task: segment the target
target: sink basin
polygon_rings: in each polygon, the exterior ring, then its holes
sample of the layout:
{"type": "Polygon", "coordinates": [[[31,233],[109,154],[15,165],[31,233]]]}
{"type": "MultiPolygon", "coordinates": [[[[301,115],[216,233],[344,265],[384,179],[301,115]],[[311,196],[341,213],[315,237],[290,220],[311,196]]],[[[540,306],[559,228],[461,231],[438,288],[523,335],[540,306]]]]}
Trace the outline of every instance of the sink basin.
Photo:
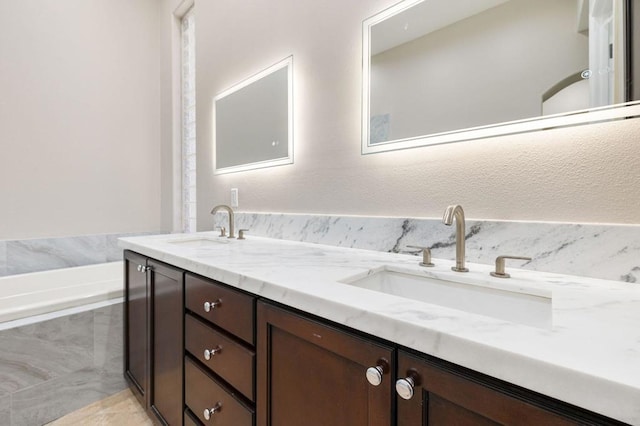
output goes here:
{"type": "Polygon", "coordinates": [[[429,276],[409,273],[405,271],[394,270],[388,267],[372,270],[364,276],[360,275],[342,280],[343,283],[415,301],[419,301],[526,325],[550,330],[552,326],[552,302],[551,293],[538,289],[533,288],[529,290],[513,285],[513,289],[508,288],[510,283],[501,284],[497,287],[483,283],[473,283],[434,278],[429,276]]]}
{"type": "Polygon", "coordinates": [[[205,247],[216,246],[222,244],[227,244],[230,242],[226,239],[216,239],[205,237],[196,237],[192,238],[184,238],[167,241],[172,244],[179,245],[183,247],[205,247]]]}

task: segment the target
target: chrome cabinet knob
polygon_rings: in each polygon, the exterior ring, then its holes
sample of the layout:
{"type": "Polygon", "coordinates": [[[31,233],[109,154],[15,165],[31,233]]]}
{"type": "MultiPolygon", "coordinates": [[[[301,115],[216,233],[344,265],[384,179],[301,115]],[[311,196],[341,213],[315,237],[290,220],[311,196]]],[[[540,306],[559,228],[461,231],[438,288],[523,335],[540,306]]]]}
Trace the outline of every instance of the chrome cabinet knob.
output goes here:
{"type": "Polygon", "coordinates": [[[389,371],[389,366],[386,360],[382,358],[378,360],[377,365],[367,368],[366,372],[366,376],[367,380],[370,384],[374,386],[378,386],[382,383],[383,379],[383,375],[389,371]]]}
{"type": "Polygon", "coordinates": [[[412,368],[407,371],[405,378],[401,378],[396,381],[395,385],[396,393],[402,398],[406,400],[410,400],[414,395],[415,387],[421,385],[421,378],[417,370],[412,368]]]}
{"type": "Polygon", "coordinates": [[[415,384],[412,377],[408,377],[406,378],[402,378],[397,380],[395,386],[397,394],[402,398],[406,400],[410,400],[413,397],[415,384]]]}
{"type": "Polygon", "coordinates": [[[218,402],[213,406],[215,407],[205,409],[203,413],[205,420],[210,420],[212,415],[220,411],[221,411],[222,406],[222,402],[218,402]]]}
{"type": "Polygon", "coordinates": [[[384,373],[381,367],[377,366],[375,367],[369,367],[366,371],[366,377],[369,383],[374,386],[379,386],[382,382],[384,373]]]}
{"type": "Polygon", "coordinates": [[[138,271],[142,273],[146,273],[148,271],[152,269],[152,267],[151,266],[139,265],[138,264],[137,269],[138,271]]]}
{"type": "Polygon", "coordinates": [[[217,354],[221,353],[222,349],[223,348],[219,345],[218,344],[215,348],[211,349],[205,349],[204,352],[204,357],[207,361],[217,354]]]}
{"type": "Polygon", "coordinates": [[[217,301],[211,302],[204,302],[204,306],[203,307],[205,312],[210,312],[211,310],[221,306],[222,300],[220,299],[215,300],[217,301]]]}

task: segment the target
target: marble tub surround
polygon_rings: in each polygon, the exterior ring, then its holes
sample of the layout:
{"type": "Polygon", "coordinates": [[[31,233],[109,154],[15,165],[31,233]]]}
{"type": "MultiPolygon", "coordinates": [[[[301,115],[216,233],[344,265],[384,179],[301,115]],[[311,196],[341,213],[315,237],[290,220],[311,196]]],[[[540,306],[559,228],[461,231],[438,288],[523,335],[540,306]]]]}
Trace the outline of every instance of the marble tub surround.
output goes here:
{"type": "Polygon", "coordinates": [[[0,416],[0,424],[8,426],[42,425],[72,411],[124,389],[125,385],[122,375],[123,351],[122,326],[122,303],[6,330],[0,331],[0,411],[8,411],[9,416],[0,416]]]}
{"type": "Polygon", "coordinates": [[[0,276],[10,275],[94,264],[122,260],[122,253],[117,244],[118,238],[125,236],[146,235],[150,233],[121,233],[117,234],[107,234],[20,240],[0,240],[0,276]]]}
{"type": "MultiPolygon", "coordinates": [[[[531,262],[509,261],[507,268],[511,265],[528,269],[635,283],[640,283],[640,225],[583,224],[474,220],[467,220],[466,233],[466,255],[467,261],[492,265],[498,255],[513,255],[531,257],[531,262]]],[[[434,257],[446,259],[455,259],[455,228],[443,225],[441,219],[401,218],[235,212],[236,229],[250,229],[246,237],[257,236],[398,253],[418,252],[414,249],[408,249],[408,245],[430,246],[434,257]]],[[[218,213],[212,222],[216,226],[227,226],[228,221],[226,213],[218,213]]]]}
{"type": "Polygon", "coordinates": [[[7,264],[6,245],[6,241],[0,241],[0,276],[3,276],[7,275],[7,264]]]}
{"type": "MultiPolygon", "coordinates": [[[[631,424],[640,425],[640,304],[640,287],[614,281],[531,271],[506,267],[513,276],[508,281],[489,276],[493,266],[469,262],[465,278],[485,285],[496,284],[539,288],[552,294],[552,328],[533,327],[359,288],[339,282],[345,279],[387,265],[395,265],[414,272],[451,280],[461,274],[450,271],[453,261],[434,257],[434,268],[421,268],[414,256],[256,237],[200,247],[170,243],[180,238],[193,239],[195,234],[174,234],[120,239],[120,246],[255,294],[472,369],[631,424]]],[[[208,238],[217,238],[217,232],[196,233],[208,238]]]]}
{"type": "Polygon", "coordinates": [[[3,421],[7,424],[11,425],[11,398],[10,396],[6,396],[4,397],[0,397],[0,419],[4,419],[3,421]]]}

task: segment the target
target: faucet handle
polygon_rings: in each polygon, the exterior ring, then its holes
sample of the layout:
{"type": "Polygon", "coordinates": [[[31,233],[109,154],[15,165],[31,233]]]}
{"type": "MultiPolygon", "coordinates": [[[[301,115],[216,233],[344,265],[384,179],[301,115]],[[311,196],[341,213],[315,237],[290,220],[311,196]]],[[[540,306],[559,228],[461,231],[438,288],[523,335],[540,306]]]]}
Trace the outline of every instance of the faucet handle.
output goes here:
{"type": "Polygon", "coordinates": [[[225,237],[226,235],[226,231],[225,227],[219,226],[217,227],[216,228],[216,229],[220,229],[220,234],[219,236],[221,237],[225,237]]]}
{"type": "Polygon", "coordinates": [[[502,278],[509,278],[511,275],[505,272],[505,259],[521,260],[525,260],[530,261],[531,259],[530,257],[514,256],[504,255],[496,257],[495,266],[495,271],[490,273],[490,275],[495,277],[502,278]]]}
{"type": "Polygon", "coordinates": [[[434,265],[431,260],[431,251],[429,247],[419,246],[413,245],[409,245],[406,247],[411,248],[422,249],[423,258],[422,262],[419,263],[420,266],[427,267],[433,267],[434,265]]]}
{"type": "Polygon", "coordinates": [[[240,229],[239,232],[238,236],[238,240],[242,240],[246,239],[244,235],[244,233],[249,231],[249,229],[240,229]]]}

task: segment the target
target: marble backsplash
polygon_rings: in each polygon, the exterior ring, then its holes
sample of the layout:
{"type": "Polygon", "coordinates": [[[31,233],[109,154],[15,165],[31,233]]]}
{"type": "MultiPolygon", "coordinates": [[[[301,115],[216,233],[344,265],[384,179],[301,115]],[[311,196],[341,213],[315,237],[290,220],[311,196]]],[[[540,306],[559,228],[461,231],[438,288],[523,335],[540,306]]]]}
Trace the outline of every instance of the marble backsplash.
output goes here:
{"type": "Polygon", "coordinates": [[[144,235],[140,233],[128,233],[126,234],[107,234],[35,239],[15,240],[0,240],[0,276],[10,275],[47,270],[101,263],[122,260],[122,251],[117,244],[118,237],[138,235],[144,235]]]}
{"type": "MultiPolygon", "coordinates": [[[[492,264],[499,255],[531,256],[532,261],[510,261],[512,267],[621,281],[633,283],[640,282],[640,225],[580,224],[535,222],[480,221],[468,220],[466,230],[466,259],[470,262],[492,264]]],[[[406,247],[412,245],[430,246],[434,258],[454,259],[455,255],[455,239],[454,228],[443,225],[439,219],[293,214],[235,212],[236,229],[248,229],[247,239],[252,235],[289,240],[417,255],[419,250],[406,247]]],[[[142,235],[142,233],[127,233],[20,240],[0,240],[0,276],[122,260],[122,251],[117,244],[117,239],[122,236],[142,235]]],[[[212,221],[215,226],[227,226],[227,214],[220,211],[212,221]]]]}
{"type": "MultiPolygon", "coordinates": [[[[510,261],[507,266],[543,271],[598,278],[634,283],[640,282],[640,225],[580,224],[536,222],[480,221],[468,220],[466,224],[466,258],[468,262],[492,264],[498,255],[531,256],[531,261],[510,261]]],[[[236,229],[248,229],[247,238],[251,235],[389,252],[418,254],[418,250],[406,247],[412,245],[430,246],[434,258],[455,259],[455,228],[443,225],[440,219],[372,217],[236,212],[236,229]]],[[[227,226],[227,214],[221,211],[213,218],[215,226],[227,226]]]]}

